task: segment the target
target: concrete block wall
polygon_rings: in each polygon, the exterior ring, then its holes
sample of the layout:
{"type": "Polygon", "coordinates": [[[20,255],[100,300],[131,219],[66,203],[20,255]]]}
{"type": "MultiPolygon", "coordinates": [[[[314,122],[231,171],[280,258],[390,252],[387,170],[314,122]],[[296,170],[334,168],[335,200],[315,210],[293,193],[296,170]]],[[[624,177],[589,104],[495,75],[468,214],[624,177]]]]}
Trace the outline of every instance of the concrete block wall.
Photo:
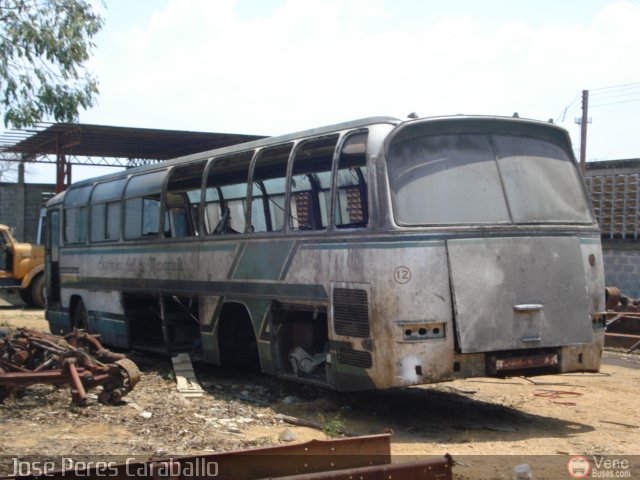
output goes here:
{"type": "Polygon", "coordinates": [[[17,184],[13,183],[0,183],[0,223],[9,225],[15,227],[16,221],[17,199],[17,184]]]}
{"type": "Polygon", "coordinates": [[[624,295],[634,298],[640,298],[640,249],[637,242],[605,241],[603,244],[603,250],[605,274],[605,285],[618,287],[624,295]]]}
{"type": "Polygon", "coordinates": [[[640,242],[638,229],[640,214],[640,197],[638,193],[638,178],[640,178],[640,159],[630,159],[590,162],[586,164],[585,180],[590,189],[593,205],[602,231],[605,278],[605,285],[618,287],[624,295],[634,298],[640,298],[640,242]]]}
{"type": "Polygon", "coordinates": [[[18,241],[23,242],[35,243],[37,239],[37,234],[40,210],[43,206],[43,199],[52,194],[55,190],[55,185],[51,184],[26,184],[8,183],[0,182],[0,223],[5,224],[12,228],[14,235],[18,241]]]}

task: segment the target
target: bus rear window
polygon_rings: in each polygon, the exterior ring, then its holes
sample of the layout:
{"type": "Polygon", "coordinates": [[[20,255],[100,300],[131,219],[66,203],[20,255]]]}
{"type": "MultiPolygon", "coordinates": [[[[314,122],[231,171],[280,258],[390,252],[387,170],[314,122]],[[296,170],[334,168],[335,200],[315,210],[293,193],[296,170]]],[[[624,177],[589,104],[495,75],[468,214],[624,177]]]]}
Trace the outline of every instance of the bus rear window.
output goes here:
{"type": "Polygon", "coordinates": [[[553,143],[530,138],[501,136],[494,136],[493,138],[498,157],[498,163],[502,176],[505,190],[514,223],[557,222],[591,222],[591,216],[578,180],[576,169],[565,151],[553,143]]]}
{"type": "Polygon", "coordinates": [[[387,160],[396,218],[399,224],[409,225],[541,223],[591,223],[592,219],[573,162],[565,150],[551,141],[512,135],[466,134],[419,135],[391,145],[387,160]]]}

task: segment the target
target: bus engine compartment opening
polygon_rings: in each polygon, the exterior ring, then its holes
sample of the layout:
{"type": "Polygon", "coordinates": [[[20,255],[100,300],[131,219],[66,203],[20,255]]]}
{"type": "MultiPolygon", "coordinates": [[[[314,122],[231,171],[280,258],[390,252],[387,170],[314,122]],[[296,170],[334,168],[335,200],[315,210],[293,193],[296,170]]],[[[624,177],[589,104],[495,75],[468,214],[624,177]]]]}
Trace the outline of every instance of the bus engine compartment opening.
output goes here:
{"type": "Polygon", "coordinates": [[[276,363],[276,371],[281,375],[329,384],[333,383],[330,359],[327,323],[327,312],[326,307],[284,304],[276,302],[272,307],[272,333],[276,363]]]}

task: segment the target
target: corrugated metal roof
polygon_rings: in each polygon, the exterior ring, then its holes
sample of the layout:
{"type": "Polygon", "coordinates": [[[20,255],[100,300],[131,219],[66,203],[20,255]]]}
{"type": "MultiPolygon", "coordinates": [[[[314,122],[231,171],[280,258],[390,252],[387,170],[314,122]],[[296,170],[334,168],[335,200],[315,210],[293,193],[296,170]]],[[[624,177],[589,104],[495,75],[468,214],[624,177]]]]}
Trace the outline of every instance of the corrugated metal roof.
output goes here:
{"type": "Polygon", "coordinates": [[[35,129],[14,130],[6,132],[0,136],[0,152],[20,154],[32,159],[40,155],[55,155],[61,149],[66,156],[111,157],[137,159],[162,160],[265,138],[264,136],[238,134],[184,131],[138,128],[119,127],[99,125],[63,123],[41,124],[35,129]]]}

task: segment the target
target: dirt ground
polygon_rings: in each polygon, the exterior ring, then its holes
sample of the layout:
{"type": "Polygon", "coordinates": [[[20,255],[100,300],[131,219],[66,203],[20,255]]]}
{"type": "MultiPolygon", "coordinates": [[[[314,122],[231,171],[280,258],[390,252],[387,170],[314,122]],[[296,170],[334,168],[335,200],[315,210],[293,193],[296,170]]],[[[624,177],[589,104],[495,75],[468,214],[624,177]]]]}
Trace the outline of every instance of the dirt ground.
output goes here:
{"type": "MultiPolygon", "coordinates": [[[[603,455],[630,459],[632,473],[640,475],[640,355],[606,351],[600,373],[502,379],[478,378],[432,385],[353,394],[341,394],[289,383],[266,376],[239,373],[196,363],[195,371],[207,394],[200,398],[186,400],[176,393],[170,359],[133,352],[131,356],[143,373],[142,380],[120,406],[104,406],[94,401],[86,408],[71,406],[69,391],[46,386],[30,387],[23,399],[8,398],[0,407],[0,456],[92,454],[158,456],[210,452],[282,444],[285,436],[297,441],[320,439],[343,430],[356,434],[370,434],[393,430],[392,453],[396,462],[449,453],[459,462],[454,471],[456,478],[511,478],[515,464],[530,463],[534,478],[568,478],[565,465],[570,455],[603,455]],[[312,420],[324,426],[324,430],[288,425],[277,417],[281,414],[312,420]],[[563,477],[556,476],[557,468],[565,469],[563,477]]],[[[42,311],[0,304],[0,325],[47,330],[42,311]]]]}

